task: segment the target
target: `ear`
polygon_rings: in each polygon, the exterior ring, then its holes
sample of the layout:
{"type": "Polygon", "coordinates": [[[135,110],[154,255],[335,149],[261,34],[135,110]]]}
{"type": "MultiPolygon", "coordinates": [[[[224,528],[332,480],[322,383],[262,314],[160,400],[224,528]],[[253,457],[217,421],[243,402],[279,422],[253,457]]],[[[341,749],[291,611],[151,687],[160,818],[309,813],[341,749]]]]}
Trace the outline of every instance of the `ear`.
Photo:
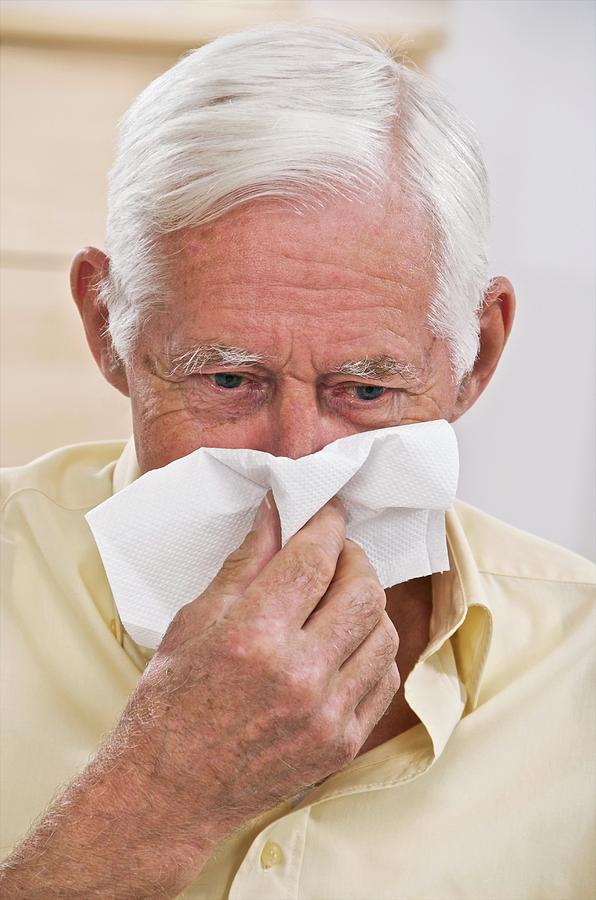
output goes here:
{"type": "Polygon", "coordinates": [[[83,323],[88,344],[98,367],[108,382],[126,396],[130,396],[124,364],[115,354],[107,328],[109,320],[107,309],[99,299],[98,286],[103,277],[107,276],[109,269],[109,259],[101,250],[91,247],[85,247],[77,253],[71,265],[70,278],[71,292],[83,323]]]}
{"type": "Polygon", "coordinates": [[[483,306],[480,315],[480,336],[479,350],[473,368],[461,384],[452,419],[453,422],[473,405],[488,384],[496,368],[512,328],[515,311],[515,294],[512,284],[507,278],[500,276],[493,279],[485,295],[483,306]]]}

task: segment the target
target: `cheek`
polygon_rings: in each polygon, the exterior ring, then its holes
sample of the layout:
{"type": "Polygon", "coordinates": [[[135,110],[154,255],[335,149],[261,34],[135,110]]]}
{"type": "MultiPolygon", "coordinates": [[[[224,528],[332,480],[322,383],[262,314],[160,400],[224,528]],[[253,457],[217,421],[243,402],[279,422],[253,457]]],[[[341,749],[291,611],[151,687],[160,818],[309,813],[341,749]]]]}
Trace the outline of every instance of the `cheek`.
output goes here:
{"type": "Polygon", "coordinates": [[[203,447],[251,448],[260,449],[258,438],[251,433],[251,429],[243,425],[200,428],[192,420],[178,422],[176,427],[156,425],[153,429],[139,432],[135,428],[135,440],[139,465],[142,473],[154,469],[162,467],[203,447]]]}
{"type": "Polygon", "coordinates": [[[454,381],[450,364],[448,362],[437,381],[434,396],[436,404],[441,412],[441,417],[449,421],[454,417],[459,394],[459,385],[454,381]]]}
{"type": "Polygon", "coordinates": [[[141,473],[161,467],[176,459],[186,455],[194,449],[194,431],[195,424],[182,405],[155,383],[156,379],[150,376],[146,378],[136,377],[129,379],[132,421],[138,460],[141,473]]]}
{"type": "Polygon", "coordinates": [[[444,419],[452,422],[456,416],[458,393],[458,387],[452,380],[450,367],[446,372],[436,373],[427,383],[423,391],[408,395],[403,408],[403,419],[402,424],[407,424],[438,419],[444,419]]]}
{"type": "Polygon", "coordinates": [[[434,418],[443,418],[449,421],[453,418],[458,399],[459,385],[454,381],[447,343],[443,340],[435,337],[433,343],[430,357],[432,362],[431,369],[431,375],[424,396],[428,403],[431,403],[435,410],[434,418]]]}
{"type": "Polygon", "coordinates": [[[221,422],[210,420],[197,414],[197,410],[188,406],[180,395],[167,390],[145,390],[131,392],[133,427],[139,465],[142,473],[161,467],[204,446],[239,448],[259,446],[261,429],[257,419],[236,420],[228,418],[221,422]]]}
{"type": "Polygon", "coordinates": [[[411,397],[405,406],[403,416],[399,424],[405,425],[434,420],[441,419],[451,420],[452,414],[451,406],[440,402],[437,397],[430,394],[425,394],[411,397]]]}

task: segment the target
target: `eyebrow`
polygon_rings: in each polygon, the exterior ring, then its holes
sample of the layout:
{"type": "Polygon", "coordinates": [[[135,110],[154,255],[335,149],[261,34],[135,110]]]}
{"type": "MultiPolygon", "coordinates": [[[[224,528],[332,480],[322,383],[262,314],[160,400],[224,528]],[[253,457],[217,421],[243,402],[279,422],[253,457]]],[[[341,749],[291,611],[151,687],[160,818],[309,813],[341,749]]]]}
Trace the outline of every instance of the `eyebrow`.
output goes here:
{"type": "MultiPolygon", "coordinates": [[[[201,371],[205,366],[238,367],[260,366],[269,359],[264,354],[252,352],[239,347],[217,343],[198,345],[188,350],[176,351],[168,354],[167,370],[169,376],[187,376],[201,371]]],[[[367,357],[347,361],[332,369],[333,373],[356,377],[381,380],[399,376],[408,381],[418,381],[422,376],[422,370],[415,366],[387,355],[380,355],[373,357],[367,357]]]]}
{"type": "Polygon", "coordinates": [[[243,366],[248,367],[262,364],[266,358],[263,354],[250,352],[238,347],[215,343],[216,344],[199,345],[187,351],[168,355],[168,374],[172,376],[189,375],[200,371],[206,366],[219,365],[223,368],[243,366]]]}
{"type": "Polygon", "coordinates": [[[390,378],[397,375],[408,381],[419,381],[422,376],[422,370],[415,366],[386,355],[380,355],[372,358],[367,357],[343,363],[334,370],[337,373],[351,376],[381,380],[390,378]]]}

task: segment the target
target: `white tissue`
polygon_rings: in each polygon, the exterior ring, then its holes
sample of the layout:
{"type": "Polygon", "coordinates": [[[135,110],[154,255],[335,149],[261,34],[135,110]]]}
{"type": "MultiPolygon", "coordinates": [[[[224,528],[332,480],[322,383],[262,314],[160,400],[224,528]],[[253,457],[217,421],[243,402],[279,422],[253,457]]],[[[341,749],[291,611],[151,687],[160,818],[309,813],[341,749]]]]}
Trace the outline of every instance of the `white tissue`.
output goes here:
{"type": "Polygon", "coordinates": [[[435,421],[375,430],[339,439],[313,454],[296,460],[247,449],[202,448],[161,468],[149,472],[86,514],[102,559],[123,625],[136,643],[156,649],[176,612],[199,595],[210,584],[227,556],[240,545],[253,524],[255,513],[267,490],[271,487],[280,516],[283,546],[331,497],[338,495],[347,509],[347,536],[364,548],[384,588],[449,568],[443,516],[454,500],[458,475],[458,454],[455,433],[446,420],[435,421]]]}

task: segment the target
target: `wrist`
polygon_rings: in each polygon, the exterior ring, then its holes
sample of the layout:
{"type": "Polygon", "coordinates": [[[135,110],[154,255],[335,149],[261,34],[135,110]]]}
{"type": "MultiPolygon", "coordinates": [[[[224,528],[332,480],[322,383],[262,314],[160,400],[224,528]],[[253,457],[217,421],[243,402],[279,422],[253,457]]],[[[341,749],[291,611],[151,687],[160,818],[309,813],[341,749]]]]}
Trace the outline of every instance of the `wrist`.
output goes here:
{"type": "Polygon", "coordinates": [[[31,900],[68,896],[72,900],[94,896],[108,896],[117,900],[142,897],[176,897],[199,872],[211,854],[212,846],[203,845],[195,832],[190,840],[184,835],[176,816],[170,817],[168,807],[158,800],[159,791],[153,793],[147,773],[124,755],[112,761],[107,753],[100,753],[54,802],[26,838],[3,864],[3,896],[31,900]]]}

